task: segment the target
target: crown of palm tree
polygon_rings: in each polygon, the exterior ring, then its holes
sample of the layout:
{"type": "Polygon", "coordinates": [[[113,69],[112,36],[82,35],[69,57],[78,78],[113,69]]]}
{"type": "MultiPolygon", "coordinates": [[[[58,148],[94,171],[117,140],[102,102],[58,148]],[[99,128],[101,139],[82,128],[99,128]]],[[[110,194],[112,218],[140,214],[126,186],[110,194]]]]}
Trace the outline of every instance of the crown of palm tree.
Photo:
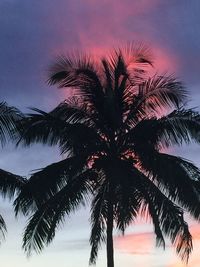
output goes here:
{"type": "Polygon", "coordinates": [[[190,162],[184,159],[164,153],[162,149],[172,145],[180,145],[184,142],[189,143],[193,140],[200,143],[200,114],[190,109],[184,109],[187,94],[181,82],[177,81],[173,76],[159,75],[147,78],[146,68],[152,64],[152,59],[146,47],[130,45],[123,49],[116,49],[111,55],[96,62],[91,57],[79,54],[60,57],[55,64],[51,67],[48,81],[51,86],[55,84],[62,88],[72,88],[73,95],[48,113],[37,109],[33,109],[34,113],[28,115],[23,121],[20,142],[29,145],[36,142],[52,145],[58,144],[66,159],[50,165],[32,175],[29,181],[19,195],[15,202],[16,214],[20,211],[31,216],[24,234],[23,247],[29,253],[33,250],[38,252],[54,238],[56,229],[66,216],[76,209],[80,205],[91,199],[91,235],[90,240],[91,248],[90,263],[95,263],[101,242],[107,242],[107,251],[109,255],[108,266],[113,266],[112,233],[114,226],[124,233],[126,227],[132,223],[138,215],[144,215],[149,217],[153,223],[158,247],[165,244],[164,236],[169,237],[181,258],[187,261],[192,248],[192,239],[186,222],[183,217],[183,210],[188,211],[197,221],[200,216],[199,194],[200,190],[200,170],[190,162]]]}

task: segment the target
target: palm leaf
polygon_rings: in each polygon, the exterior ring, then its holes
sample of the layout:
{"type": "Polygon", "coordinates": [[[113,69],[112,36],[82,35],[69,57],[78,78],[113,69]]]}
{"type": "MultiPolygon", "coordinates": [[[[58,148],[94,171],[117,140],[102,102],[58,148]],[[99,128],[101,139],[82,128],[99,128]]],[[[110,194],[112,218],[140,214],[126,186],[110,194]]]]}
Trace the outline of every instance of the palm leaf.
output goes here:
{"type": "Polygon", "coordinates": [[[177,255],[178,253],[181,258],[187,262],[190,254],[192,250],[192,238],[188,228],[188,226],[183,217],[183,210],[175,204],[160,191],[157,186],[144,175],[136,169],[132,169],[133,176],[137,183],[136,188],[142,193],[145,200],[143,209],[146,210],[148,206],[148,209],[152,217],[158,240],[157,245],[163,245],[164,240],[162,234],[162,232],[169,237],[172,243],[176,248],[177,255]]]}
{"type": "Polygon", "coordinates": [[[90,104],[90,108],[97,111],[101,112],[102,106],[104,99],[104,94],[102,86],[98,74],[98,69],[96,69],[93,60],[89,57],[85,55],[78,54],[77,56],[73,55],[64,56],[60,57],[54,65],[50,69],[49,80],[49,84],[57,84],[61,88],[76,88],[76,95],[82,98],[90,104]]]}
{"type": "Polygon", "coordinates": [[[0,239],[1,241],[5,239],[5,235],[7,231],[6,224],[2,216],[0,214],[0,239]]]}
{"type": "Polygon", "coordinates": [[[200,185],[200,172],[198,168],[194,164],[179,157],[153,151],[148,151],[148,155],[142,154],[140,152],[140,158],[143,169],[152,177],[158,186],[169,198],[174,200],[187,210],[195,219],[200,219],[200,202],[198,188],[200,185]]]}
{"type": "Polygon", "coordinates": [[[91,224],[92,228],[91,231],[90,240],[91,250],[89,263],[91,264],[95,264],[97,259],[98,254],[98,250],[102,242],[105,242],[106,238],[105,237],[106,224],[105,220],[107,213],[107,206],[106,199],[107,191],[106,184],[102,184],[98,189],[96,193],[92,202],[91,209],[91,224]]]}
{"type": "Polygon", "coordinates": [[[0,104],[0,141],[1,145],[4,145],[7,140],[7,139],[11,138],[11,139],[15,138],[15,134],[17,134],[18,129],[19,125],[20,127],[19,122],[23,116],[21,112],[17,109],[15,107],[11,107],[6,104],[8,103],[2,102],[0,104]]]}
{"type": "Polygon", "coordinates": [[[63,221],[65,216],[76,209],[84,200],[91,189],[90,184],[90,176],[86,173],[77,176],[71,177],[68,181],[67,185],[61,189],[58,193],[53,196],[43,204],[39,208],[32,216],[29,220],[28,224],[25,230],[23,240],[23,247],[28,255],[30,255],[31,251],[40,252],[44,245],[48,245],[52,240],[55,234],[55,231],[60,223],[63,221]]]}
{"type": "Polygon", "coordinates": [[[178,81],[172,76],[155,76],[152,78],[150,78],[139,85],[138,93],[133,97],[132,102],[129,113],[127,117],[126,122],[129,126],[134,125],[140,120],[145,118],[154,117],[160,115],[163,110],[171,110],[179,108],[181,104],[185,102],[186,96],[186,92],[182,84],[178,81]]]}
{"type": "Polygon", "coordinates": [[[7,197],[12,198],[17,191],[18,193],[25,184],[26,184],[27,180],[24,178],[18,175],[13,174],[4,170],[0,169],[0,191],[3,197],[7,197]]]}
{"type": "Polygon", "coordinates": [[[139,123],[130,131],[129,131],[127,135],[130,141],[130,142],[143,143],[147,142],[152,144],[153,146],[158,147],[162,144],[162,147],[167,147],[171,145],[180,145],[184,142],[188,144],[194,141],[198,143],[200,142],[200,115],[196,112],[192,110],[185,110],[176,110],[169,114],[158,119],[154,118],[147,120],[143,120],[139,123]]]}
{"type": "Polygon", "coordinates": [[[40,206],[50,198],[60,191],[64,186],[66,186],[70,178],[82,171],[86,166],[86,162],[84,157],[78,156],[80,157],[72,157],[52,164],[37,172],[35,172],[24,186],[17,197],[14,203],[16,216],[20,212],[27,215],[30,211],[34,211],[38,209],[38,206],[40,206]]]}
{"type": "Polygon", "coordinates": [[[40,142],[51,145],[59,144],[61,149],[62,153],[79,153],[87,148],[95,147],[95,143],[101,145],[103,140],[96,132],[92,127],[87,126],[87,123],[83,123],[87,118],[84,117],[82,113],[77,111],[70,107],[66,108],[65,104],[61,104],[51,112],[47,113],[38,109],[34,109],[37,113],[33,114],[29,114],[29,116],[23,119],[22,124],[20,141],[17,143],[24,143],[25,145],[29,145],[35,142],[40,142]]]}
{"type": "Polygon", "coordinates": [[[142,66],[147,65],[153,66],[153,56],[151,50],[146,45],[142,43],[132,42],[128,42],[125,46],[120,48],[120,50],[124,57],[126,58],[128,66],[131,64],[135,63],[139,65],[136,66],[142,66]]]}
{"type": "Polygon", "coordinates": [[[53,145],[57,144],[61,135],[63,127],[66,126],[65,121],[55,117],[50,114],[40,110],[36,109],[33,109],[38,112],[34,114],[29,114],[29,116],[24,118],[21,123],[22,123],[22,126],[20,135],[21,135],[19,140],[17,144],[22,143],[25,145],[29,145],[35,142],[41,142],[46,144],[53,145]]]}

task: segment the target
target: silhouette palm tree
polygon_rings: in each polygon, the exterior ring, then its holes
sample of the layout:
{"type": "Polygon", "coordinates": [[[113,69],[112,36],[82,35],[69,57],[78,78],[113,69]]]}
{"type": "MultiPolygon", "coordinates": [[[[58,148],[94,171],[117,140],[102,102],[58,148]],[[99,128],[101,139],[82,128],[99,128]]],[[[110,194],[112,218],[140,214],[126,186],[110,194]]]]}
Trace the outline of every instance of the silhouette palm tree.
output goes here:
{"type": "MultiPolygon", "coordinates": [[[[5,102],[0,102],[0,143],[3,147],[8,139],[13,139],[16,132],[17,132],[16,125],[19,125],[19,122],[23,116],[22,115],[17,109],[13,107],[9,107],[5,102]]],[[[25,179],[17,175],[11,173],[4,170],[0,169],[0,192],[3,197],[7,197],[10,199],[14,196],[15,192],[18,192],[19,190],[25,182],[25,179]]],[[[0,214],[0,233],[1,239],[5,237],[6,227],[5,221],[4,220],[2,216],[0,214]]]]}
{"type": "Polygon", "coordinates": [[[72,96],[48,113],[37,109],[23,121],[23,128],[20,142],[29,145],[36,142],[52,145],[58,144],[65,159],[34,173],[15,201],[15,210],[31,216],[25,230],[23,241],[23,247],[28,254],[33,250],[38,252],[54,238],[57,227],[64,219],[69,214],[82,204],[91,200],[91,232],[90,241],[91,247],[90,264],[95,264],[98,253],[98,249],[102,242],[106,242],[107,252],[107,267],[114,267],[113,236],[113,228],[119,229],[124,235],[126,227],[132,223],[139,214],[150,218],[153,224],[158,246],[165,246],[164,236],[168,237],[174,245],[181,258],[187,261],[192,248],[192,238],[183,216],[184,210],[188,211],[195,219],[199,219],[200,215],[199,195],[200,189],[200,172],[198,168],[185,159],[164,153],[162,149],[172,145],[180,145],[184,142],[188,143],[193,140],[200,143],[200,115],[192,110],[183,108],[187,95],[181,83],[171,76],[154,76],[147,79],[146,67],[153,64],[148,50],[141,46],[137,47],[131,45],[123,49],[116,49],[111,55],[96,62],[90,57],[77,54],[62,57],[51,67],[50,72],[49,84],[56,84],[61,88],[72,88],[72,96]]]}

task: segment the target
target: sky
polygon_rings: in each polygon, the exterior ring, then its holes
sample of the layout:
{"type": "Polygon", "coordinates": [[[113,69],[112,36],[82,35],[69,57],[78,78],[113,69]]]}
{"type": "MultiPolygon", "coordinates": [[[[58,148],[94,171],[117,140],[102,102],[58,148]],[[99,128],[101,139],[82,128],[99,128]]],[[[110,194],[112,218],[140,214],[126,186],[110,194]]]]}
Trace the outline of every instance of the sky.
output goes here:
{"type": "MultiPolygon", "coordinates": [[[[144,42],[151,48],[155,59],[155,71],[173,73],[184,82],[188,90],[190,97],[189,107],[196,107],[199,111],[200,94],[199,90],[200,84],[200,0],[126,0],[122,1],[118,0],[45,0],[41,1],[19,0],[0,0],[0,101],[7,101],[9,105],[13,105],[25,112],[29,112],[29,107],[36,107],[48,111],[66,98],[66,91],[47,86],[47,69],[56,56],[74,50],[83,50],[96,55],[103,53],[116,46],[123,45],[130,41],[144,42]]],[[[89,237],[89,209],[80,209],[77,214],[70,217],[58,232],[53,243],[39,255],[34,255],[28,260],[21,249],[22,234],[27,218],[20,218],[16,221],[13,214],[11,203],[1,200],[0,209],[6,220],[8,227],[8,232],[6,241],[2,243],[0,250],[0,262],[5,267],[35,267],[54,266],[61,263],[63,267],[88,267],[89,249],[88,241],[89,237]]],[[[128,229],[127,235],[123,238],[116,233],[115,240],[115,249],[116,267],[126,266],[161,267],[180,267],[184,266],[175,254],[173,249],[169,246],[163,251],[155,248],[151,226],[142,221],[139,221],[128,229]]],[[[0,150],[0,168],[25,176],[30,174],[32,170],[37,169],[60,159],[58,149],[39,145],[35,145],[30,148],[19,148],[15,150],[11,144],[0,150]]],[[[187,267],[199,267],[200,257],[198,251],[200,244],[200,226],[189,219],[194,240],[194,250],[187,267]]],[[[194,145],[189,148],[185,147],[174,151],[178,154],[190,159],[200,167],[199,152],[199,147],[194,145]]],[[[105,267],[105,249],[103,246],[96,267],[105,267]]]]}

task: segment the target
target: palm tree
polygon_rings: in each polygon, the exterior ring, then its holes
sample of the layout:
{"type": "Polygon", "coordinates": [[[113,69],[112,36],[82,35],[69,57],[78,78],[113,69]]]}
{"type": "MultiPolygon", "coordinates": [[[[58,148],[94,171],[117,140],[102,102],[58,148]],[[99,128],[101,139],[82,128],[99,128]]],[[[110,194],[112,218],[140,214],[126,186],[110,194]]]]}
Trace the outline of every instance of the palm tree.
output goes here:
{"type": "Polygon", "coordinates": [[[90,241],[91,247],[90,264],[96,264],[98,249],[102,242],[106,242],[107,252],[107,267],[114,267],[113,231],[115,227],[124,234],[125,230],[135,219],[139,215],[148,217],[153,222],[157,246],[165,246],[165,235],[171,240],[181,258],[187,261],[192,248],[192,238],[183,216],[185,210],[199,221],[200,216],[200,170],[188,160],[165,153],[163,149],[172,145],[180,145],[184,142],[189,143],[193,140],[200,143],[200,115],[192,109],[184,109],[187,95],[183,85],[172,76],[158,75],[147,78],[146,67],[152,65],[152,61],[149,51],[144,47],[131,45],[124,49],[116,49],[110,56],[103,58],[96,62],[90,57],[79,54],[60,57],[50,70],[49,81],[51,85],[57,84],[61,88],[71,88],[73,94],[49,113],[36,109],[23,120],[23,128],[20,141],[26,145],[36,142],[52,145],[58,144],[65,159],[50,165],[34,173],[15,201],[15,211],[31,216],[25,230],[23,240],[23,247],[29,255],[33,249],[38,252],[51,242],[55,235],[56,230],[65,217],[82,204],[91,200],[91,232],[90,241]]]}
{"type": "MultiPolygon", "coordinates": [[[[8,106],[5,102],[0,102],[0,143],[2,147],[3,147],[8,139],[13,139],[16,132],[17,132],[17,128],[16,128],[23,116],[21,112],[15,108],[13,107],[8,106]]],[[[10,200],[15,194],[15,193],[19,191],[24,183],[25,183],[25,179],[24,179],[20,176],[11,173],[4,170],[0,169],[0,192],[3,197],[8,197],[10,200]]],[[[2,216],[0,214],[0,233],[1,239],[5,237],[6,227],[5,221],[4,220],[2,216]]]]}

